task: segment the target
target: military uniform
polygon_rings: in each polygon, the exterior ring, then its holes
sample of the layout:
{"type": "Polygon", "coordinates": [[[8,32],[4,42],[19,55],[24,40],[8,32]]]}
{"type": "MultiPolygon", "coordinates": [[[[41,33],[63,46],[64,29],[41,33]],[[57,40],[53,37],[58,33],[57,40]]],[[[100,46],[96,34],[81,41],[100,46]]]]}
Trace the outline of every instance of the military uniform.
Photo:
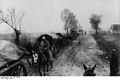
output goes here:
{"type": "Polygon", "coordinates": [[[53,60],[52,51],[51,53],[50,47],[50,43],[45,39],[47,38],[43,37],[39,47],[39,49],[43,51],[45,56],[46,57],[50,59],[51,60],[53,60]]]}

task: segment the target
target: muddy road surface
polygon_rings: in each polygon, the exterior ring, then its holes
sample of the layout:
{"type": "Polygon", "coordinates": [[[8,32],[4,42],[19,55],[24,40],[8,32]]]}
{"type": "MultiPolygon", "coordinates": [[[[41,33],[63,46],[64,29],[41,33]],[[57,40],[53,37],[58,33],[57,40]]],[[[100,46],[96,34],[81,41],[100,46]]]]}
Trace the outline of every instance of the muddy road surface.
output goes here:
{"type": "MultiPolygon", "coordinates": [[[[97,65],[95,70],[96,76],[108,76],[110,72],[109,69],[109,61],[105,59],[101,59],[99,56],[103,54],[103,50],[102,52],[97,45],[96,41],[95,40],[92,36],[88,35],[84,36],[80,36],[75,40],[74,40],[72,44],[68,46],[59,52],[58,58],[56,59],[53,65],[53,68],[46,74],[49,76],[82,76],[84,72],[83,64],[88,65],[86,66],[91,66],[91,68],[95,64],[97,65]]],[[[32,66],[26,65],[28,74],[28,76],[39,76],[38,70],[38,66],[36,65],[32,66]]]]}

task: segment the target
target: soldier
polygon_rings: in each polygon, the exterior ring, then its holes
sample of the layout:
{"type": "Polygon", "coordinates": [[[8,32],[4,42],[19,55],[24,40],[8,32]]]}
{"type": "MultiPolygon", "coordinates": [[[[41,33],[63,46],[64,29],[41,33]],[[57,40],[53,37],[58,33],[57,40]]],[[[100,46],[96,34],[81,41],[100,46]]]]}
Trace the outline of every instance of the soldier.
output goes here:
{"type": "Polygon", "coordinates": [[[47,39],[43,36],[40,44],[39,49],[43,51],[45,56],[47,59],[47,61],[53,61],[54,60],[53,57],[52,53],[50,49],[50,44],[47,39]]]}
{"type": "Polygon", "coordinates": [[[117,76],[118,70],[119,70],[119,66],[118,63],[119,65],[118,61],[118,57],[115,49],[112,49],[112,52],[110,62],[110,76],[117,76]]]}

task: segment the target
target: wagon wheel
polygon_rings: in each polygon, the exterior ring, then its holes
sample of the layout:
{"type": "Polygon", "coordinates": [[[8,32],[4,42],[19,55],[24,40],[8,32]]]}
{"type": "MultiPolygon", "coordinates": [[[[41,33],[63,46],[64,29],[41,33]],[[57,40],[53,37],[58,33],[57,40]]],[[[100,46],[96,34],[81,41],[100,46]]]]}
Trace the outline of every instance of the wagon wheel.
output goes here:
{"type": "Polygon", "coordinates": [[[11,75],[12,76],[27,76],[27,73],[25,68],[23,64],[20,64],[12,70],[11,75]]]}

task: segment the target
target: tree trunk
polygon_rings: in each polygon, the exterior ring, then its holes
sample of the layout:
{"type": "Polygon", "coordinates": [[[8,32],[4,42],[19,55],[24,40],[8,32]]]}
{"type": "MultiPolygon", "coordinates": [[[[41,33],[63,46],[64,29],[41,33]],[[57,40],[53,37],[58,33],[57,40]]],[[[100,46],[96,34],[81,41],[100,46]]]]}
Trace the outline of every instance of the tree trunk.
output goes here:
{"type": "Polygon", "coordinates": [[[98,33],[98,28],[96,28],[96,36],[98,33]]]}
{"type": "Polygon", "coordinates": [[[67,36],[68,34],[68,28],[67,30],[67,36]]]}
{"type": "Polygon", "coordinates": [[[20,40],[19,42],[19,36],[21,35],[16,34],[15,43],[15,44],[19,45],[20,40]]]}
{"type": "Polygon", "coordinates": [[[15,30],[16,37],[15,40],[15,44],[20,45],[20,39],[19,41],[20,33],[18,30],[15,30]]]}
{"type": "Polygon", "coordinates": [[[69,30],[67,28],[67,38],[69,42],[69,30]]]}

